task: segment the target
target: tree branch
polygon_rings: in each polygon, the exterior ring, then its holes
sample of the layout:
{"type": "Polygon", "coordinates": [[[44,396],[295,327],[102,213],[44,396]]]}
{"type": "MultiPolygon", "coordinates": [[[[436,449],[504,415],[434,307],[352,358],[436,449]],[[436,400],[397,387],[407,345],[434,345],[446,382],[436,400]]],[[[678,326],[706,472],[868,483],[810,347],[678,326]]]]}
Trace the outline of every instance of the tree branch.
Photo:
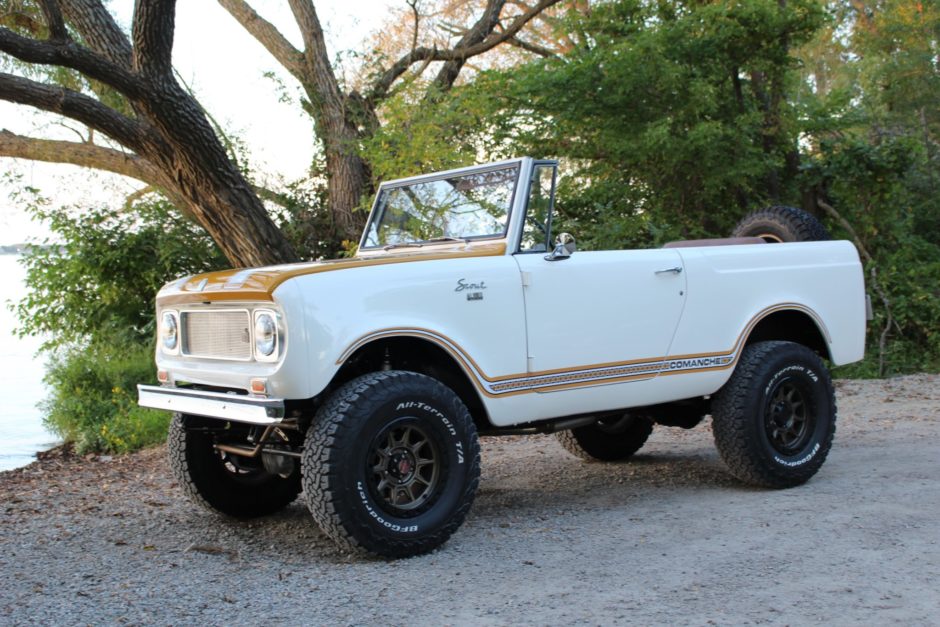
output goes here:
{"type": "Polygon", "coordinates": [[[120,114],[91,97],[65,88],[48,86],[38,82],[5,73],[0,73],[0,99],[37,108],[69,117],[101,132],[133,150],[138,151],[148,133],[139,122],[120,114]]]}
{"type": "Polygon", "coordinates": [[[419,34],[420,16],[418,9],[418,0],[406,0],[406,2],[411,9],[413,18],[413,26],[411,51],[414,51],[417,47],[418,38],[419,34]]]}
{"type": "Polygon", "coordinates": [[[40,5],[50,32],[50,39],[57,41],[64,41],[69,38],[66,29],[61,11],[59,6],[57,0],[41,0],[40,5]]]}
{"type": "Polygon", "coordinates": [[[420,47],[403,56],[376,79],[366,97],[370,102],[375,103],[387,96],[391,87],[398,78],[407,71],[410,66],[416,63],[428,60],[432,62],[437,61],[466,60],[474,56],[485,53],[513,37],[530,21],[547,8],[556,4],[562,0],[540,0],[537,4],[515,18],[503,31],[489,36],[480,43],[463,48],[455,48],[447,50],[440,50],[436,48],[420,47]]]}
{"type": "Polygon", "coordinates": [[[141,86],[139,80],[132,73],[89,50],[71,41],[59,42],[41,42],[21,36],[6,28],[0,28],[0,52],[4,52],[24,62],[67,67],[110,86],[124,95],[132,99],[141,95],[141,86]]]}
{"type": "Polygon", "coordinates": [[[176,0],[136,0],[132,29],[133,51],[133,67],[142,74],[166,78],[172,76],[172,63],[171,58],[175,25],[175,8],[176,0]]]}
{"type": "MultiPolygon", "coordinates": [[[[454,49],[456,50],[465,49],[482,42],[491,34],[499,23],[502,10],[507,0],[488,0],[482,16],[473,25],[460,39],[454,49]]],[[[455,58],[444,63],[431,85],[442,90],[448,90],[456,80],[463,66],[466,62],[466,58],[455,58]]]]}
{"type": "Polygon", "coordinates": [[[149,189],[157,188],[178,208],[185,213],[190,214],[187,202],[175,188],[173,181],[165,176],[161,170],[142,157],[138,155],[86,142],[75,142],[40,139],[18,135],[5,129],[0,129],[0,156],[52,163],[64,163],[101,170],[124,176],[146,183],[149,189]]]}
{"type": "Polygon", "coordinates": [[[103,170],[136,179],[152,185],[163,185],[159,171],[138,155],[90,143],[41,139],[19,135],[5,129],[0,129],[0,156],[26,159],[51,163],[63,163],[103,170]]]}
{"type": "Polygon", "coordinates": [[[243,0],[218,0],[219,4],[247,31],[289,72],[297,78],[302,81],[303,71],[303,54],[292,45],[278,30],[275,26],[260,16],[243,0]]]}
{"type": "Polygon", "coordinates": [[[312,0],[287,0],[302,35],[305,49],[303,54],[306,67],[307,82],[312,82],[316,86],[317,94],[323,103],[311,103],[316,106],[325,104],[329,108],[338,112],[342,111],[342,97],[329,57],[324,35],[312,0]]]}
{"type": "Polygon", "coordinates": [[[130,43],[124,33],[104,6],[100,0],[58,0],[67,21],[76,29],[83,40],[91,49],[116,65],[129,70],[132,65],[132,51],[130,43]]]}
{"type": "Polygon", "coordinates": [[[512,37],[506,42],[510,45],[545,58],[556,58],[558,55],[553,51],[548,48],[523,40],[518,37],[512,37]]]}

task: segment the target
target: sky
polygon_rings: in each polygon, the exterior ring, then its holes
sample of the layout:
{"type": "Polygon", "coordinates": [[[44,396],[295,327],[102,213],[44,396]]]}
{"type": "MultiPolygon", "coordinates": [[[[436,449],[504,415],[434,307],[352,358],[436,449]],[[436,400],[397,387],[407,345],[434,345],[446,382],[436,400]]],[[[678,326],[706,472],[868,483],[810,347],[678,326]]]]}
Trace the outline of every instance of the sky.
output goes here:
{"type": "MultiPolygon", "coordinates": [[[[289,180],[303,177],[313,157],[312,123],[296,104],[281,102],[278,88],[264,73],[273,71],[294,94],[297,83],[279,67],[272,57],[213,0],[178,0],[173,56],[175,68],[196,94],[202,104],[227,132],[241,137],[248,146],[253,164],[264,174],[289,180]]],[[[0,180],[5,172],[17,174],[22,182],[38,188],[58,206],[87,202],[114,202],[143,185],[135,181],[72,166],[0,158],[0,180]]],[[[404,0],[318,0],[316,4],[332,55],[354,48],[385,21],[391,8],[405,7],[404,0]]],[[[57,118],[0,100],[0,127],[20,134],[66,140],[79,138],[74,131],[60,125],[57,118]]],[[[14,188],[0,181],[0,245],[44,239],[49,233],[42,225],[31,221],[20,203],[7,198],[14,188]]],[[[300,49],[300,35],[285,0],[255,0],[251,3],[260,14],[274,23],[285,36],[300,49]]],[[[129,29],[134,0],[112,0],[110,6],[119,23],[129,29]]],[[[78,124],[69,123],[75,129],[82,130],[78,124]]]]}

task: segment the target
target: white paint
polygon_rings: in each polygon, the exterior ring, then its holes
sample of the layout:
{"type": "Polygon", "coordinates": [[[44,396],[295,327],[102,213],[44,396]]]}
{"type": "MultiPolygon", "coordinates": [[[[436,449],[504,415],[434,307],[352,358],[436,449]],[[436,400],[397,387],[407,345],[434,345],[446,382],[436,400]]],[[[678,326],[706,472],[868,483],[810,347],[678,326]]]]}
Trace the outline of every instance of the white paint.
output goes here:
{"type": "MultiPolygon", "coordinates": [[[[267,377],[272,396],[294,399],[309,398],[323,391],[353,349],[389,335],[407,335],[432,341],[454,355],[478,388],[493,425],[506,426],[567,415],[626,408],[714,394],[730,376],[752,323],[777,307],[801,310],[817,321],[836,365],[863,358],[865,329],[865,298],[861,266],[854,247],[845,241],[574,253],[570,259],[548,262],[542,254],[513,255],[520,237],[532,161],[524,158],[504,256],[428,260],[341,269],[292,277],[277,288],[273,294],[286,325],[286,354],[275,364],[216,362],[159,357],[160,365],[186,380],[247,389],[250,377],[267,377]],[[486,286],[481,300],[469,300],[459,288],[461,279],[486,286]],[[681,272],[656,272],[679,267],[681,272]]],[[[425,245],[421,251],[434,252],[435,245],[425,245]]]]}

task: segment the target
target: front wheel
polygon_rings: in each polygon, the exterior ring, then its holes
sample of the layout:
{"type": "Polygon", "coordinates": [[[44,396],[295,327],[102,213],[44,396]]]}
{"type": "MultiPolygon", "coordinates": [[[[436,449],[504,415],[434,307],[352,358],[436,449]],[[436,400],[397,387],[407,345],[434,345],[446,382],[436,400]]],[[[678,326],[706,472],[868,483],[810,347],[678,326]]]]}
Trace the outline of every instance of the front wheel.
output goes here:
{"type": "Polygon", "coordinates": [[[714,397],[712,407],[714,438],[721,457],[734,475],[744,482],[761,487],[782,488],[792,487],[806,482],[818,471],[827,457],[835,432],[836,410],[833,387],[829,373],[819,357],[807,347],[792,342],[768,341],[747,346],[729,381],[714,397]]]}
{"type": "Polygon", "coordinates": [[[262,457],[250,458],[231,454],[215,449],[215,443],[242,443],[240,435],[245,430],[237,425],[234,429],[210,429],[202,419],[174,413],[168,433],[168,451],[171,469],[175,477],[192,501],[208,509],[237,518],[251,518],[270,514],[280,510],[295,500],[301,489],[299,468],[292,464],[285,466],[278,475],[265,468],[262,457]]]}
{"type": "Polygon", "coordinates": [[[313,516],[325,533],[344,547],[391,558],[408,557],[427,552],[444,543],[462,523],[472,503],[479,479],[480,455],[476,431],[468,410],[454,392],[433,378],[413,372],[387,371],[364,375],[340,387],[319,410],[308,432],[302,463],[304,497],[313,516]]]}

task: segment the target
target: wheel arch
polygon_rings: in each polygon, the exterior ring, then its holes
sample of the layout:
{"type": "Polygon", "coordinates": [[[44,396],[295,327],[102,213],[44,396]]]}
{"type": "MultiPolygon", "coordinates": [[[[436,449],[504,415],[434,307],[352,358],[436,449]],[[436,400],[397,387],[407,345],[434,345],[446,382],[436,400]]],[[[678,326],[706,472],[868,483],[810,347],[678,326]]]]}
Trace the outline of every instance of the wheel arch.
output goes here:
{"type": "Polygon", "coordinates": [[[744,347],[758,342],[775,340],[794,342],[808,347],[823,358],[832,360],[828,339],[828,333],[816,315],[804,308],[786,307],[781,307],[767,313],[755,320],[745,340],[744,347]]]}
{"type": "Polygon", "coordinates": [[[382,370],[402,370],[416,372],[435,378],[454,391],[468,409],[478,430],[491,429],[492,425],[487,410],[468,370],[462,359],[455,356],[448,345],[427,333],[411,333],[403,330],[392,334],[382,335],[353,345],[342,357],[340,367],[330,382],[329,389],[334,389],[360,375],[382,370]]]}

